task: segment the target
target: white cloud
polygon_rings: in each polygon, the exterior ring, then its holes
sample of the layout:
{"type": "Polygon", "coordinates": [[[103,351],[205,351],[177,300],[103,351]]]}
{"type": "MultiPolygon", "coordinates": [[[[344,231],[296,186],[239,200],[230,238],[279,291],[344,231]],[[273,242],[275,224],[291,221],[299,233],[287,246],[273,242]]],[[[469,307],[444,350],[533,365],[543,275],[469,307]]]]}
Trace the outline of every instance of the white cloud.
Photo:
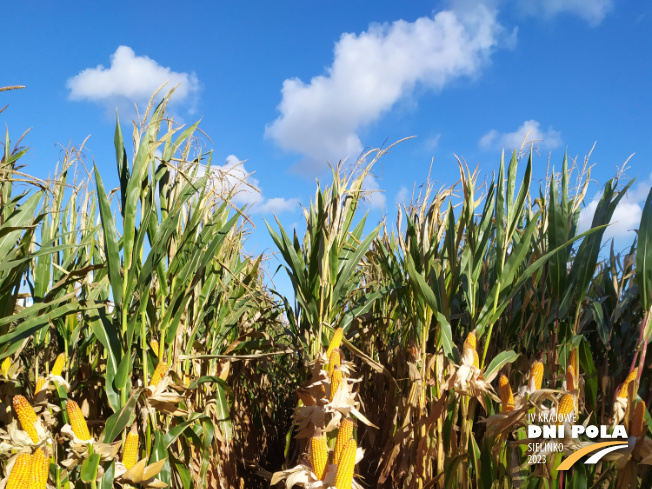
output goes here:
{"type": "Polygon", "coordinates": [[[162,66],[147,56],[136,56],[133,50],[127,46],[119,46],[115,53],[111,55],[111,65],[108,69],[102,65],[92,68],[88,68],[67,80],[66,87],[70,90],[69,99],[74,100],[86,100],[103,103],[113,104],[119,101],[140,102],[147,101],[162,84],[169,82],[163,90],[168,90],[179,84],[171,100],[178,102],[186,101],[196,95],[199,89],[199,81],[194,73],[174,72],[171,68],[162,66]]]}
{"type": "Polygon", "coordinates": [[[597,26],[613,8],[614,4],[613,0],[516,0],[519,10],[527,15],[542,15],[545,17],[550,18],[559,14],[573,14],[580,17],[592,26],[597,26]]]}
{"type": "Polygon", "coordinates": [[[395,203],[398,205],[407,204],[409,203],[410,195],[408,188],[404,186],[401,186],[401,187],[396,195],[395,199],[395,203]]]}
{"type": "Polygon", "coordinates": [[[219,193],[226,193],[232,192],[232,203],[237,206],[249,206],[250,212],[258,214],[291,212],[299,209],[299,199],[295,198],[286,199],[280,197],[265,199],[260,189],[259,180],[255,178],[245,168],[245,162],[240,161],[235,155],[229,155],[224,165],[211,167],[211,182],[219,193]]]}
{"type": "Polygon", "coordinates": [[[361,188],[368,193],[363,196],[363,201],[372,209],[380,209],[384,208],[386,201],[385,193],[380,189],[377,178],[369,173],[363,180],[361,188]]]}
{"type": "Polygon", "coordinates": [[[285,212],[291,212],[296,211],[299,207],[299,199],[297,198],[286,199],[277,197],[268,199],[258,205],[253,207],[252,212],[257,213],[272,213],[279,214],[285,212]]]}
{"type": "Polygon", "coordinates": [[[556,131],[549,127],[547,131],[540,130],[540,123],[535,120],[527,120],[516,131],[509,133],[501,133],[494,129],[485,134],[479,141],[479,145],[483,148],[488,149],[493,148],[500,149],[504,148],[509,150],[520,149],[524,142],[528,145],[532,141],[536,147],[546,149],[553,149],[559,147],[562,142],[560,132],[556,131]]]}
{"type": "Polygon", "coordinates": [[[280,116],[266,127],[265,136],[274,140],[283,149],[303,155],[306,159],[294,169],[313,176],[326,167],[327,161],[333,164],[347,156],[358,158],[364,146],[358,132],[390,110],[399,99],[409,96],[417,84],[432,90],[440,90],[450,81],[459,77],[477,75],[503,36],[503,29],[496,19],[496,11],[479,4],[474,9],[463,12],[443,11],[432,17],[422,17],[413,22],[399,20],[392,23],[374,24],[366,31],[359,34],[345,33],[335,45],[333,63],[325,75],[315,76],[307,84],[296,78],[284,80],[282,91],[282,100],[279,105],[280,116]]]}
{"type": "MultiPolygon", "coordinates": [[[[627,242],[631,242],[636,236],[635,231],[638,229],[642,215],[642,207],[651,188],[652,180],[652,173],[648,182],[644,182],[632,187],[622,199],[619,203],[615,210],[609,225],[605,231],[604,239],[615,238],[627,242]]],[[[593,199],[585,208],[581,210],[580,217],[578,223],[578,232],[580,233],[589,229],[593,219],[601,194],[597,194],[593,199]]]]}

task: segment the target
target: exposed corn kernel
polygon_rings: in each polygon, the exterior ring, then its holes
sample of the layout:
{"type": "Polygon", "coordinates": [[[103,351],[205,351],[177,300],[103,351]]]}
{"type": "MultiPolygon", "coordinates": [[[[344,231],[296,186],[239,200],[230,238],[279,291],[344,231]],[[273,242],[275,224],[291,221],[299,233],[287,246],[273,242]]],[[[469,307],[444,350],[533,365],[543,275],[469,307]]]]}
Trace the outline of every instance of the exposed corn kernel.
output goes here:
{"type": "Polygon", "coordinates": [[[628,396],[628,388],[630,383],[636,379],[638,372],[638,368],[634,368],[629,374],[622,385],[619,391],[618,397],[625,398],[628,396]]]}
{"type": "Polygon", "coordinates": [[[84,441],[90,440],[91,436],[85,419],[78,404],[74,401],[69,399],[66,406],[69,422],[76,437],[84,441]]]}
{"type": "Polygon", "coordinates": [[[24,431],[29,435],[31,440],[35,443],[39,443],[39,438],[36,429],[36,425],[37,417],[32,407],[24,396],[20,395],[13,396],[13,406],[21,426],[24,431]]]}
{"type": "Polygon", "coordinates": [[[337,489],[351,489],[354,472],[357,446],[356,440],[352,438],[347,441],[342,450],[337,469],[335,481],[335,485],[337,489]]]}
{"type": "Polygon", "coordinates": [[[346,417],[341,423],[339,428],[334,451],[333,463],[338,464],[344,446],[348,441],[352,437],[354,424],[351,418],[346,417]]]}
{"type": "Polygon", "coordinates": [[[51,371],[51,375],[56,376],[61,376],[65,364],[66,358],[64,353],[60,353],[56,359],[51,371]]]}
{"type": "Polygon", "coordinates": [[[542,362],[536,361],[532,366],[530,372],[530,378],[533,379],[534,387],[535,390],[541,390],[542,386],[544,371],[544,367],[542,362]]]}
{"type": "Polygon", "coordinates": [[[310,451],[312,465],[314,473],[320,481],[323,477],[328,458],[328,449],[325,434],[320,433],[313,436],[311,440],[310,451]]]}
{"type": "Polygon", "coordinates": [[[499,388],[501,400],[502,408],[503,412],[509,412],[513,410],[515,405],[514,399],[510,384],[508,378],[502,373],[499,378],[499,388]]]}
{"type": "Polygon", "coordinates": [[[133,426],[132,429],[127,435],[123,451],[123,455],[122,462],[127,470],[131,469],[138,461],[138,452],[139,436],[137,432],[133,426]]]}
{"type": "Polygon", "coordinates": [[[326,353],[326,357],[329,358],[333,350],[340,347],[342,341],[343,335],[343,328],[337,328],[334,333],[326,353]]]}

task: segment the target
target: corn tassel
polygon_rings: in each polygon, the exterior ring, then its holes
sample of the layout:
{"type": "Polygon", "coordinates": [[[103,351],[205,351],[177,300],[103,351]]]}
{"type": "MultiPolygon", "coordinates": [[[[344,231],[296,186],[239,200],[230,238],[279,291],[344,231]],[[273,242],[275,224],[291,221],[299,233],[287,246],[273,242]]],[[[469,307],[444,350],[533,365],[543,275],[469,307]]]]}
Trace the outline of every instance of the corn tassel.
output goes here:
{"type": "Polygon", "coordinates": [[[37,417],[32,407],[24,396],[20,395],[16,395],[13,399],[13,406],[21,426],[24,431],[29,435],[31,440],[35,443],[39,443],[39,438],[35,426],[37,421],[37,417]]]}
{"type": "Polygon", "coordinates": [[[160,361],[157,366],[155,371],[152,377],[149,385],[155,387],[165,376],[167,374],[168,366],[167,362],[160,361]]]}
{"type": "Polygon", "coordinates": [[[138,461],[138,452],[139,436],[134,426],[131,430],[127,435],[123,452],[122,462],[127,470],[131,469],[138,461]]]}
{"type": "Polygon", "coordinates": [[[355,465],[357,446],[355,439],[351,438],[343,447],[337,468],[335,483],[336,489],[351,489],[355,465]]]}
{"type": "Polygon", "coordinates": [[[32,456],[31,463],[31,482],[30,489],[46,489],[49,470],[49,460],[41,448],[38,448],[32,456]]]}
{"type": "Polygon", "coordinates": [[[630,427],[630,436],[638,438],[644,435],[645,429],[644,420],[646,408],[646,405],[644,401],[640,401],[636,404],[634,412],[632,425],[630,427]]]}
{"type": "Polygon", "coordinates": [[[6,489],[21,489],[30,487],[32,467],[32,456],[28,453],[20,453],[18,456],[13,466],[7,482],[6,489]]]}
{"type": "Polygon", "coordinates": [[[91,439],[91,436],[85,419],[78,404],[72,400],[68,400],[66,406],[69,422],[76,437],[83,441],[87,441],[91,439]]]}
{"type": "Polygon", "coordinates": [[[499,388],[501,400],[502,408],[503,412],[509,412],[513,410],[515,406],[514,398],[508,378],[503,374],[501,374],[499,380],[499,388]]]}
{"type": "Polygon", "coordinates": [[[619,392],[618,397],[623,398],[627,398],[628,396],[628,388],[630,383],[636,379],[638,372],[638,368],[635,368],[635,369],[631,371],[625,380],[619,392]]]}
{"type": "Polygon", "coordinates": [[[328,449],[325,435],[320,433],[320,434],[312,436],[310,448],[311,461],[314,473],[320,481],[323,477],[328,458],[328,449]]]}
{"type": "Polygon", "coordinates": [[[530,372],[530,378],[533,379],[534,389],[539,391],[542,387],[544,371],[544,367],[542,362],[535,362],[532,366],[530,372]]]}
{"type": "Polygon", "coordinates": [[[354,425],[352,419],[347,417],[341,423],[339,428],[334,451],[333,463],[338,464],[342,451],[345,445],[352,436],[353,432],[353,427],[354,425]]]}
{"type": "Polygon", "coordinates": [[[60,353],[62,354],[59,354],[55,361],[54,365],[51,371],[51,375],[56,376],[61,376],[65,364],[66,358],[64,353],[60,353]]]}
{"type": "Polygon", "coordinates": [[[326,357],[329,358],[333,350],[340,347],[342,341],[343,335],[343,328],[337,328],[334,333],[326,353],[326,357]]]}
{"type": "Polygon", "coordinates": [[[337,391],[340,387],[342,383],[342,372],[338,365],[333,371],[333,374],[331,378],[331,386],[329,402],[330,401],[332,402],[337,391]]]}

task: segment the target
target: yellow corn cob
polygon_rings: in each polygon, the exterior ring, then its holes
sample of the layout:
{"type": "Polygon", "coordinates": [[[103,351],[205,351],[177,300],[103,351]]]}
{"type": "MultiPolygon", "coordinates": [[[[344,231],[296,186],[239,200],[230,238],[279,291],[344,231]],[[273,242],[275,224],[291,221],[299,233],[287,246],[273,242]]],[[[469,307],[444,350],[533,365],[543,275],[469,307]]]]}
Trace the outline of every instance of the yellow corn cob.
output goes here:
{"type": "Polygon", "coordinates": [[[335,481],[335,485],[337,489],[351,489],[354,471],[357,445],[356,440],[352,438],[347,441],[342,450],[337,469],[335,481]]]}
{"type": "Polygon", "coordinates": [[[623,398],[627,398],[628,394],[628,387],[631,382],[635,380],[638,373],[638,368],[635,368],[635,369],[631,371],[625,380],[619,392],[618,397],[623,398]]]}
{"type": "Polygon", "coordinates": [[[66,358],[64,353],[60,353],[56,359],[51,371],[51,375],[56,376],[61,376],[65,364],[66,358]]]}
{"type": "Polygon", "coordinates": [[[576,390],[577,386],[575,384],[575,370],[572,364],[569,364],[567,369],[566,372],[566,390],[571,391],[576,390]]]}
{"type": "Polygon", "coordinates": [[[636,404],[635,408],[632,425],[630,427],[630,435],[637,438],[642,436],[645,432],[644,419],[646,405],[644,401],[640,401],[636,404]]]}
{"type": "Polygon", "coordinates": [[[68,400],[66,406],[69,422],[76,437],[84,441],[90,440],[91,436],[85,419],[78,404],[72,400],[68,400]]]}
{"type": "Polygon", "coordinates": [[[473,352],[473,366],[478,369],[480,368],[479,365],[479,357],[477,352],[475,349],[471,352],[473,352]]]}
{"type": "Polygon", "coordinates": [[[35,426],[37,419],[37,417],[32,407],[24,396],[20,395],[16,395],[13,399],[13,406],[21,426],[24,431],[29,435],[31,440],[35,443],[38,443],[39,439],[35,426]]]}
{"type": "Polygon", "coordinates": [[[297,388],[297,394],[300,400],[303,402],[304,406],[311,406],[315,405],[315,400],[308,390],[303,388],[299,388],[298,390],[297,388]]]}
{"type": "Polygon", "coordinates": [[[574,411],[575,405],[575,397],[571,394],[565,394],[559,403],[557,411],[557,425],[562,424],[567,420],[570,413],[574,411]]]}
{"type": "Polygon", "coordinates": [[[340,346],[343,336],[343,328],[337,328],[334,333],[326,353],[326,358],[330,358],[332,351],[340,346]]]}
{"type": "Polygon", "coordinates": [[[313,436],[311,440],[310,450],[311,460],[313,471],[319,480],[321,480],[324,474],[328,458],[328,449],[325,435],[320,433],[313,436]]]}
{"type": "Polygon", "coordinates": [[[155,371],[152,377],[149,386],[156,386],[165,376],[168,370],[168,366],[167,362],[161,362],[157,366],[155,371]]]}
{"type": "Polygon", "coordinates": [[[477,336],[474,330],[468,334],[466,339],[464,343],[464,347],[470,348],[474,350],[476,350],[477,344],[477,336]]]}
{"type": "Polygon", "coordinates": [[[6,489],[21,489],[30,487],[31,476],[32,466],[31,468],[32,456],[28,453],[20,453],[18,456],[13,466],[7,482],[6,489]]]}
{"type": "Polygon", "coordinates": [[[338,365],[336,366],[333,371],[331,378],[331,382],[330,401],[332,402],[334,397],[342,382],[342,372],[338,365]]]}
{"type": "Polygon", "coordinates": [[[508,378],[502,373],[499,378],[499,388],[503,412],[509,412],[513,410],[515,405],[514,400],[513,394],[509,382],[508,378]]]}
{"type": "Polygon", "coordinates": [[[159,344],[157,340],[154,339],[150,341],[150,345],[156,356],[160,358],[160,351],[159,344]]]}
{"type": "Polygon", "coordinates": [[[38,376],[40,377],[37,379],[35,390],[35,394],[36,394],[42,390],[45,384],[46,380],[46,378],[42,376],[38,376]]]}
{"type": "Polygon", "coordinates": [[[353,432],[353,423],[352,419],[347,417],[341,423],[339,428],[334,451],[333,463],[338,464],[344,446],[352,436],[353,432]]]}
{"type": "Polygon", "coordinates": [[[126,438],[123,454],[122,462],[127,470],[131,469],[136,463],[138,460],[138,450],[139,436],[134,426],[128,434],[126,438]]]}
{"type": "Polygon", "coordinates": [[[46,489],[49,470],[49,460],[41,448],[38,448],[32,456],[31,463],[31,482],[30,489],[46,489]]]}
{"type": "Polygon", "coordinates": [[[1,365],[1,367],[2,373],[4,377],[8,377],[10,368],[11,366],[11,359],[10,357],[6,357],[3,361],[1,365]]]}
{"type": "Polygon", "coordinates": [[[341,355],[340,357],[340,352],[336,349],[335,348],[330,355],[329,360],[329,367],[328,365],[329,371],[329,377],[332,377],[333,371],[336,365],[340,367],[341,355]]]}
{"type": "Polygon", "coordinates": [[[540,390],[542,387],[544,368],[543,363],[536,361],[532,366],[530,372],[530,378],[534,378],[534,386],[535,390],[540,390]]]}

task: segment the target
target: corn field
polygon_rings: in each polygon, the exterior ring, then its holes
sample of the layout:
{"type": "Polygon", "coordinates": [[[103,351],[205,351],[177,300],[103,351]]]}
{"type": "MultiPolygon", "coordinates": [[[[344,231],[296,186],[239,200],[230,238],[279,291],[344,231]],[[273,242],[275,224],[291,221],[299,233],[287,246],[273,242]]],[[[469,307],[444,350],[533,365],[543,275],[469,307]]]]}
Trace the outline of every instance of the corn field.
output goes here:
{"type": "Polygon", "coordinates": [[[602,239],[617,206],[632,184],[615,177],[603,186],[590,229],[579,233],[578,222],[590,182],[590,166],[563,158],[561,170],[537,185],[531,178],[537,157],[532,151],[502,156],[490,182],[459,159],[459,182],[439,189],[428,179],[392,223],[384,221],[371,228],[364,214],[364,180],[389,148],[365,153],[354,165],[333,167],[331,183],[318,186],[305,214],[305,234],[285,229],[278,220],[267,224],[277,258],[246,254],[244,244],[251,227],[246,208],[238,208],[220,173],[211,169],[211,152],[205,149],[197,123],[181,128],[165,112],[170,93],[133,124],[132,145],[126,145],[119,120],[115,130],[116,165],[88,163],[82,146],[67,148],[51,180],[33,178],[23,163],[29,150],[6,134],[0,166],[0,467],[6,488],[204,487],[209,488],[297,487],[316,488],[652,488],[651,366],[646,348],[652,336],[652,191],[647,199],[635,242],[623,253],[602,239]],[[534,415],[575,416],[577,425],[607,426],[609,433],[624,425],[628,444],[594,464],[575,463],[569,470],[558,470],[559,464],[579,449],[602,439],[561,436],[551,440],[558,449],[545,451],[528,436],[534,415]],[[276,269],[291,279],[293,295],[286,298],[264,278],[276,269]],[[106,188],[104,180],[117,169],[117,189],[106,188]]]}

